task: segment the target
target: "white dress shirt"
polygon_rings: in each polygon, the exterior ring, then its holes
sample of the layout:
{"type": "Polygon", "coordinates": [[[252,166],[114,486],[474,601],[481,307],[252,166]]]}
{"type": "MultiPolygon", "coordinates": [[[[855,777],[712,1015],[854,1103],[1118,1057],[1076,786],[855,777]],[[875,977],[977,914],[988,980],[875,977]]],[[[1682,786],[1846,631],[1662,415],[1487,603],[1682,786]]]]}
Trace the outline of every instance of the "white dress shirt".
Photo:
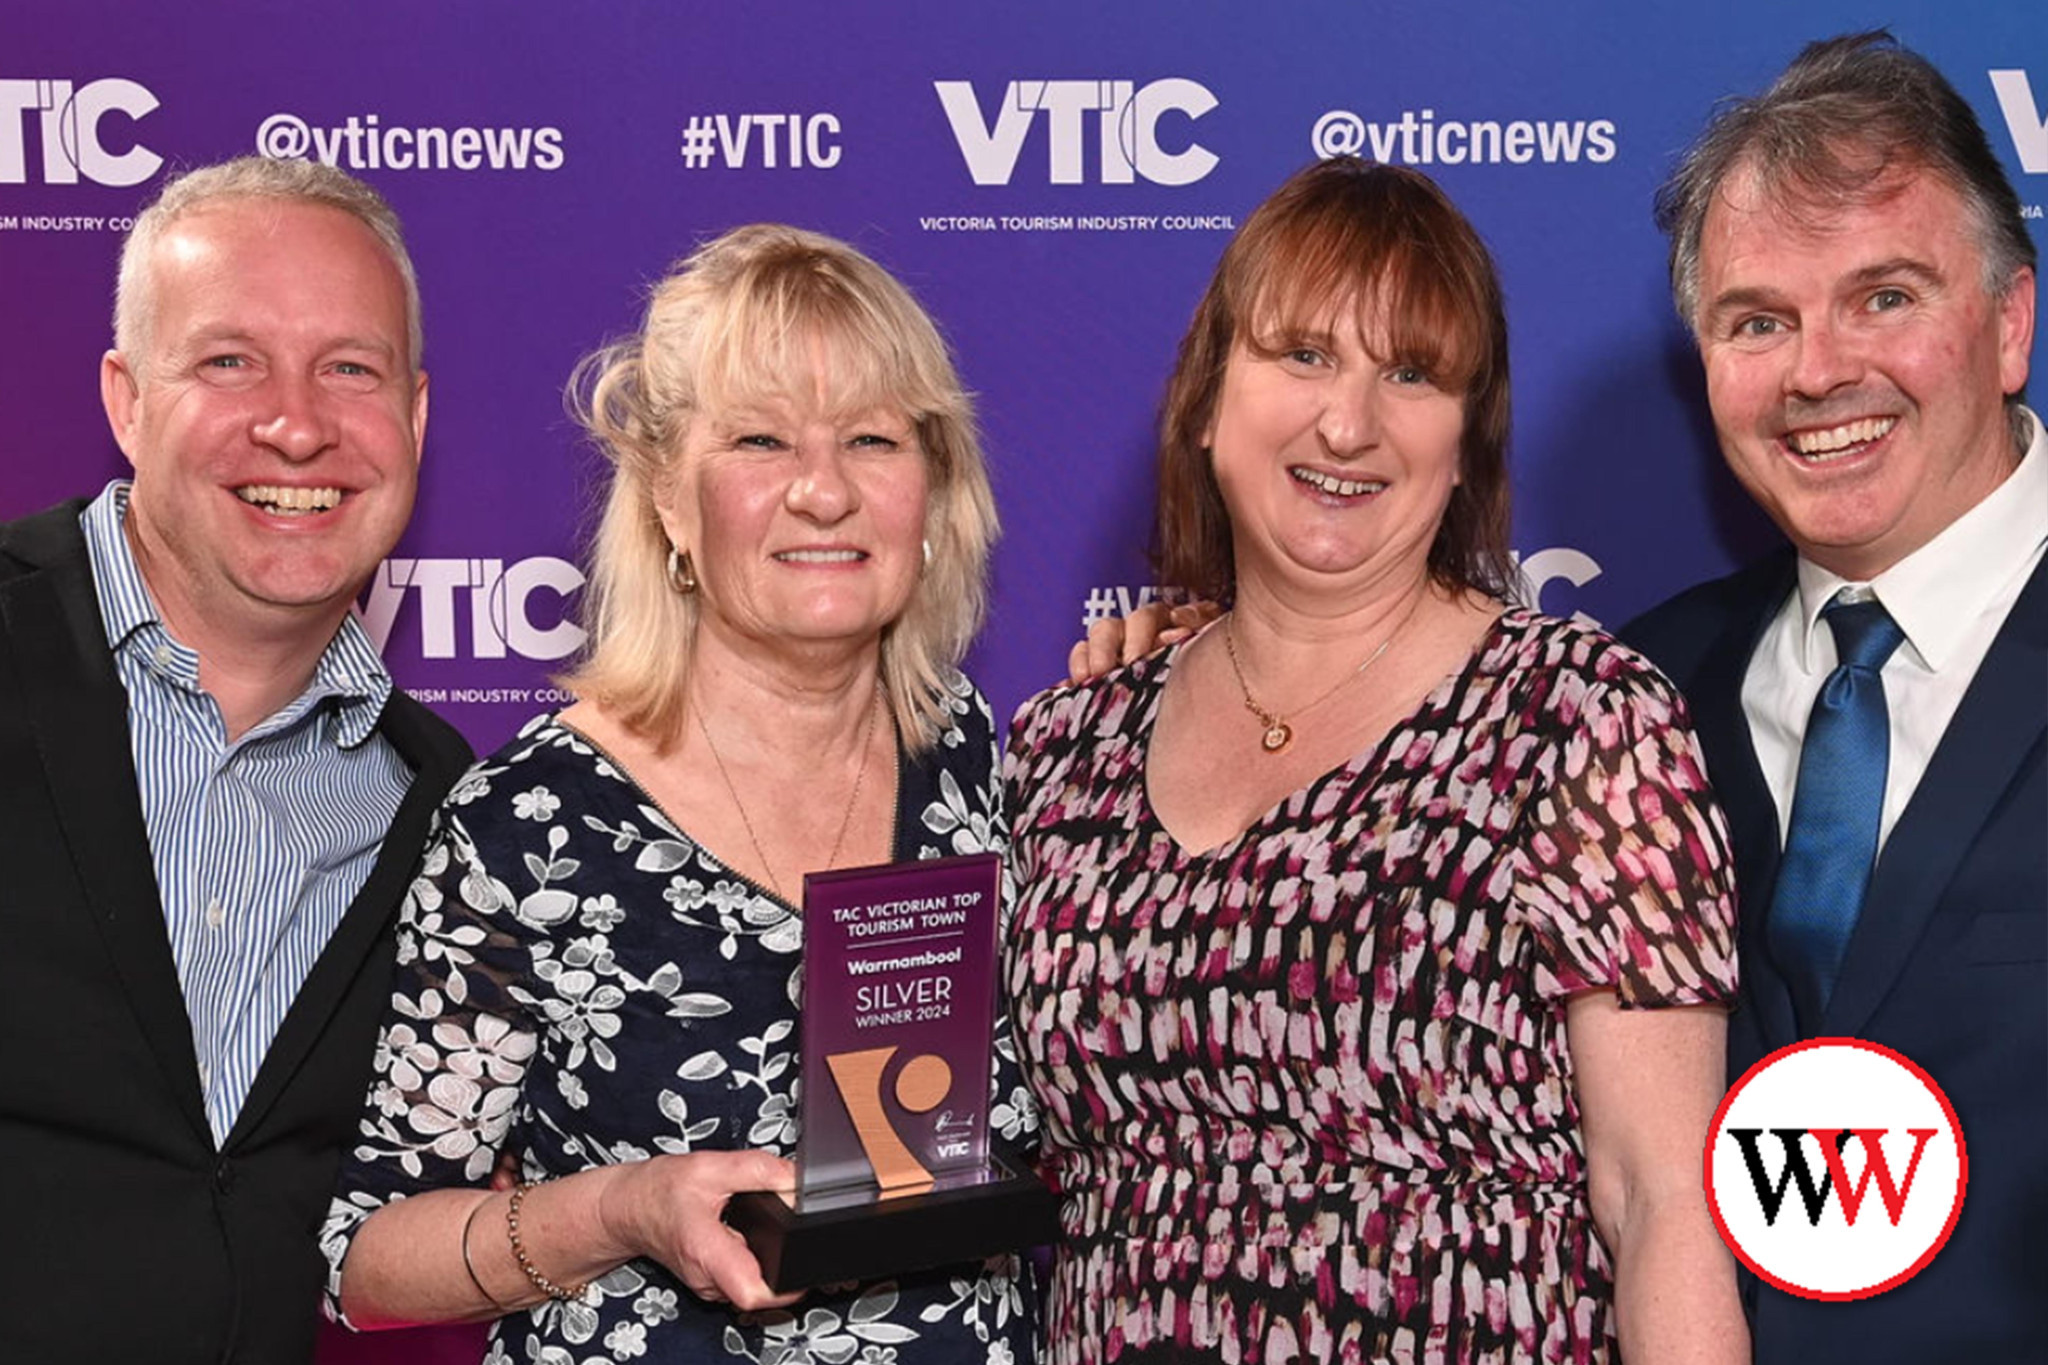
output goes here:
{"type": "Polygon", "coordinates": [[[1742,700],[1759,763],[1777,807],[1782,841],[1789,823],[1803,733],[1820,687],[1838,662],[1833,635],[1820,613],[1843,588],[1866,589],[1882,603],[1906,637],[1881,670],[1890,722],[1890,755],[1879,837],[1880,849],[1907,805],[1975,673],[2048,544],[2048,443],[2041,420],[2029,411],[2034,434],[2020,465],[1995,490],[1919,549],[1865,585],[1854,583],[1800,557],[1797,586],[1759,641],[1745,677],[1742,700]]]}

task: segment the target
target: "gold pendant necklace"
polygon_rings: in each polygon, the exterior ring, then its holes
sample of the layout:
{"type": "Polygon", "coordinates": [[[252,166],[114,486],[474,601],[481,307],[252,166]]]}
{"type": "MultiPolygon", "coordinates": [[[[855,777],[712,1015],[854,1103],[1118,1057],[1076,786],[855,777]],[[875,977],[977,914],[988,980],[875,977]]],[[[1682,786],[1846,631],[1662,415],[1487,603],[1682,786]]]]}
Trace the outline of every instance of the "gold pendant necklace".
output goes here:
{"type": "MultiPolygon", "coordinates": [[[[1244,707],[1256,717],[1264,728],[1260,743],[1264,753],[1277,756],[1286,752],[1292,746],[1295,731],[1283,716],[1262,706],[1253,696],[1243,671],[1235,645],[1232,624],[1233,613],[1223,617],[1223,636],[1228,660],[1241,693],[1244,707]]],[[[1353,670],[1340,677],[1336,683],[1294,713],[1298,718],[1320,705],[1348,683],[1364,675],[1380,658],[1413,617],[1428,589],[1423,592],[1375,649],[1353,670]]]]}
{"type": "MultiPolygon", "coordinates": [[[[784,889],[759,840],[758,835],[705,721],[703,707],[694,707],[699,729],[736,811],[739,815],[753,850],[775,894],[786,903],[795,904],[784,889]]],[[[870,758],[872,737],[877,715],[882,708],[883,694],[878,682],[875,703],[870,709],[861,733],[861,755],[855,778],[835,839],[822,870],[829,870],[836,867],[864,781],[870,758]]]]}

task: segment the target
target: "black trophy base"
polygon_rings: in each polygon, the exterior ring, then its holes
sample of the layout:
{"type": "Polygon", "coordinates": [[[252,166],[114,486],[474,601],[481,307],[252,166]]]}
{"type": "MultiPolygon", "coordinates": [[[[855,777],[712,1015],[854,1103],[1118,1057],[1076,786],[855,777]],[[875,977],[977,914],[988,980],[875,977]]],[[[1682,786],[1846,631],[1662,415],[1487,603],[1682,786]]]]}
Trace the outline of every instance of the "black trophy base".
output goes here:
{"type": "Polygon", "coordinates": [[[774,1192],[748,1192],[730,1198],[724,1219],[743,1234],[771,1288],[780,1293],[830,1284],[877,1279],[1057,1242],[1059,1233],[1057,1197],[1019,1161],[992,1153],[986,1180],[888,1200],[871,1196],[842,1206],[800,1212],[774,1192]]]}

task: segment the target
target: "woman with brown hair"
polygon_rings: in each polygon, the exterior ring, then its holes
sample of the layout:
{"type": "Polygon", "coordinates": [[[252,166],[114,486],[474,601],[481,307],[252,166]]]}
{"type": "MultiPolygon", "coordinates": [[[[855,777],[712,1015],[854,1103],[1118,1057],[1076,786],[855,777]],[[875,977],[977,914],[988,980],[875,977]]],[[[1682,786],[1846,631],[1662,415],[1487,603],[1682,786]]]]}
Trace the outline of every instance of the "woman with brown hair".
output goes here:
{"type": "Polygon", "coordinates": [[[1024,1070],[1041,1102],[1046,1159],[1063,1190],[1066,1240],[1055,1262],[1049,1341],[1055,1361],[1612,1361],[1729,1361],[1747,1356],[1731,1261],[1714,1236],[1700,1186],[1701,1150],[1722,1085],[1725,1009],[1735,990],[1726,836],[1678,696],[1646,662],[1599,631],[1509,604],[1507,346],[1499,286],[1477,233],[1430,181],[1413,171],[1337,159],[1296,174],[1252,215],[1225,254],[1183,344],[1161,422],[1158,547],[1163,580],[1222,601],[1228,613],[1196,637],[1129,667],[1031,701],[1014,722],[1006,768],[1019,899],[1007,951],[1024,1070]]]}

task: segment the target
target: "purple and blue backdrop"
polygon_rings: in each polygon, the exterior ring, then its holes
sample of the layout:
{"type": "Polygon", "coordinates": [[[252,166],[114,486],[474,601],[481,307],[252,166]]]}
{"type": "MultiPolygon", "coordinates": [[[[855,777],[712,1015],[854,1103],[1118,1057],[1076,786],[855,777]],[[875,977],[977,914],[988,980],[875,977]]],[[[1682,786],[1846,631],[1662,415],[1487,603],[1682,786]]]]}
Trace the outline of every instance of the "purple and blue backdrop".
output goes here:
{"type": "MultiPolygon", "coordinates": [[[[941,321],[979,405],[1006,530],[995,561],[992,617],[968,665],[1003,713],[1055,676],[1083,624],[1145,597],[1153,416],[1178,336],[1229,232],[1282,177],[1319,155],[1343,150],[1419,167],[1440,179],[1494,249],[1507,286],[1515,383],[1515,546],[1542,606],[1613,623],[1771,543],[1771,534],[1719,466],[1690,344],[1670,311],[1651,193],[1718,98],[1762,87],[1806,39],[1883,23],[1940,65],[1977,109],[2040,237],[2048,184],[2048,7],[2011,0],[1772,3],[1405,6],[1356,0],[1266,6],[1146,3],[933,4],[363,3],[338,9],[229,0],[180,7],[74,0],[11,15],[0,82],[0,517],[94,490],[124,470],[96,400],[115,258],[124,226],[169,170],[251,151],[333,161],[376,183],[404,216],[423,284],[433,401],[418,516],[365,595],[363,613],[398,678],[488,750],[556,699],[547,678],[577,646],[578,563],[602,465],[562,413],[561,386],[578,356],[633,326],[647,285],[696,242],[743,221],[782,220],[847,238],[899,274],[941,321]]],[[[405,1364],[476,1358],[474,1333],[328,1343],[329,1360],[405,1364]]]]}

